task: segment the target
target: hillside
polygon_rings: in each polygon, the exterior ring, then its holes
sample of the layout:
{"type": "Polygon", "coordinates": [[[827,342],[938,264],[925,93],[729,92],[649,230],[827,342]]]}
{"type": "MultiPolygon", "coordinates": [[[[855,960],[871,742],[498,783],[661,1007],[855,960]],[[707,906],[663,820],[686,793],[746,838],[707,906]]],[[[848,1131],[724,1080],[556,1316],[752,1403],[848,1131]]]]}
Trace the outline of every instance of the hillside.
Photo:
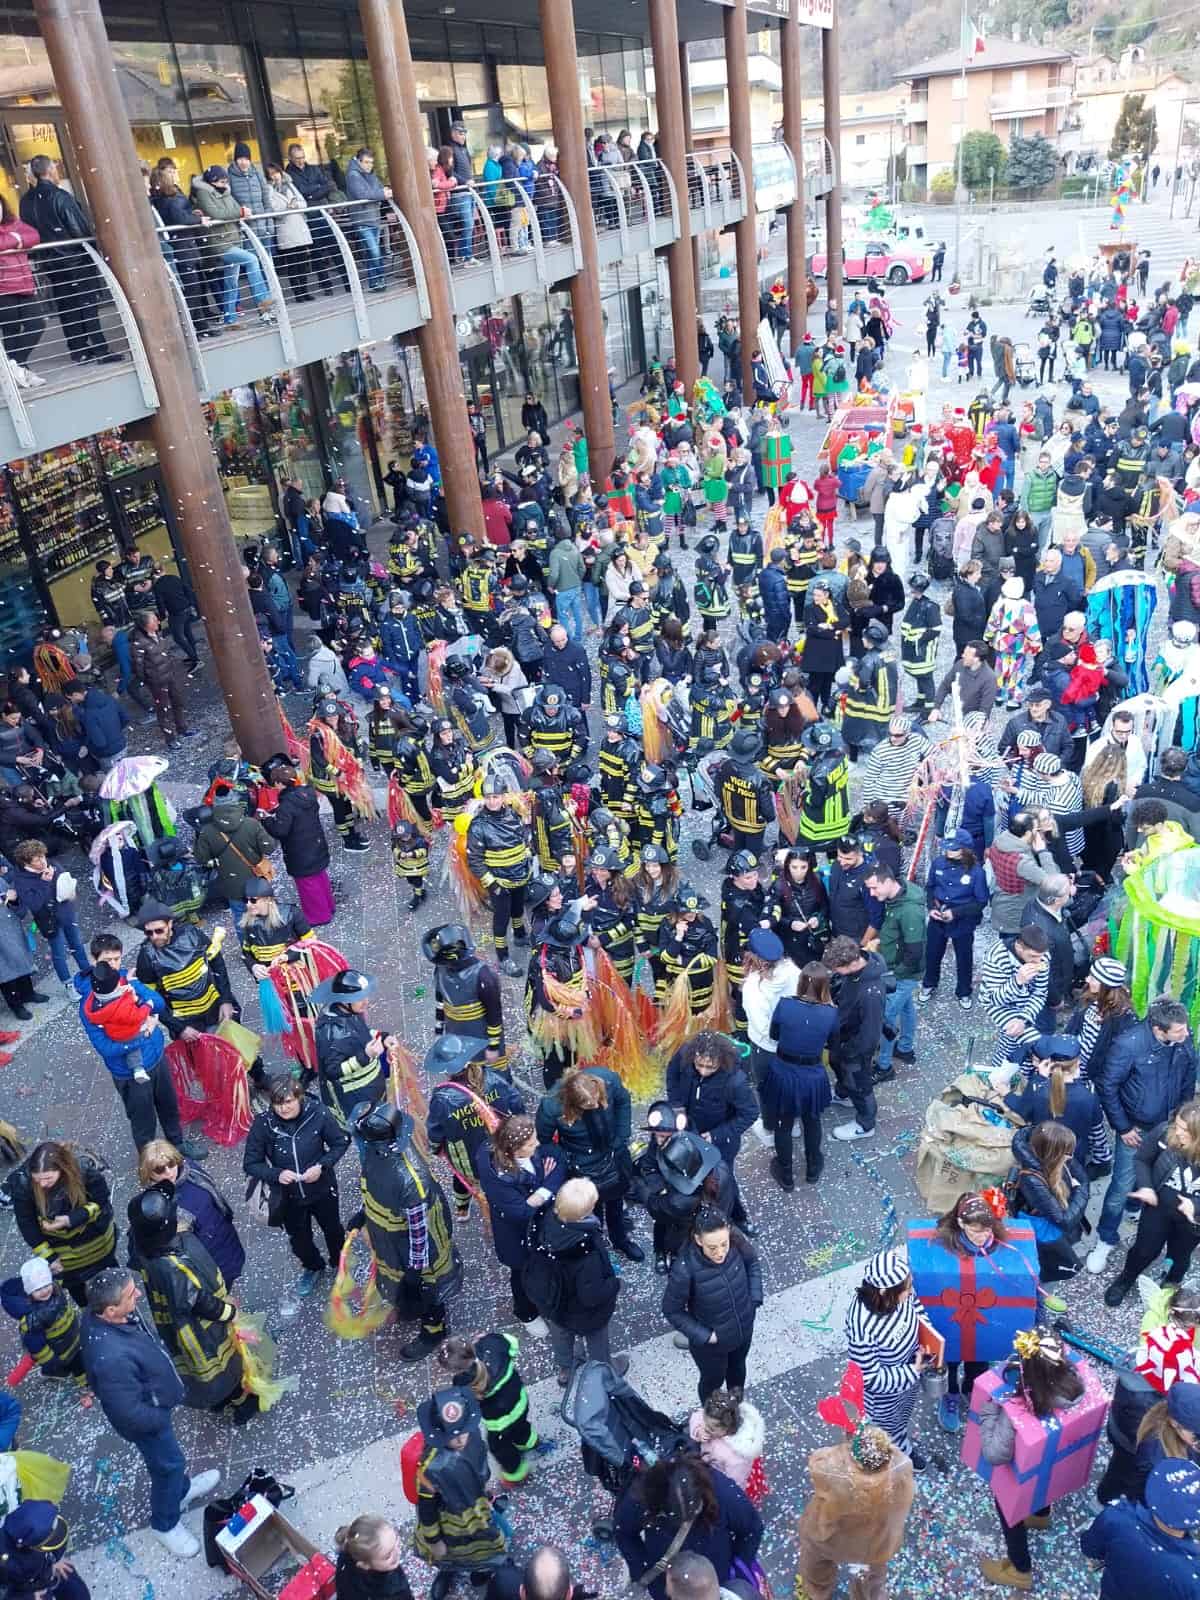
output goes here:
{"type": "MultiPolygon", "coordinates": [[[[1021,38],[1071,47],[1086,56],[1089,48],[1116,56],[1129,44],[1143,44],[1149,65],[1160,59],[1180,71],[1200,72],[1200,26],[1196,6],[1182,7],[1177,0],[1135,0],[1120,11],[1109,0],[997,0],[996,4],[971,10],[972,16],[986,34],[1011,36],[1016,28],[1021,38]]],[[[959,0],[894,0],[884,15],[876,0],[840,0],[843,81],[845,90],[884,88],[904,64],[953,47],[959,38],[960,12],[959,0]],[[886,26],[880,27],[881,15],[886,16],[886,26]]]]}

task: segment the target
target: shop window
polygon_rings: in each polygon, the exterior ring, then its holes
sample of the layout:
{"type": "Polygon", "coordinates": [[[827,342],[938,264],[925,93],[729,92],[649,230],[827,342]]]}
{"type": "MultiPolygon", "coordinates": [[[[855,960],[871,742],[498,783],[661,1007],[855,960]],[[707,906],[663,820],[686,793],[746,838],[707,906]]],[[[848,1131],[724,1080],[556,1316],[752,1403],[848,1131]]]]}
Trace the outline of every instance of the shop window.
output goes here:
{"type": "Polygon", "coordinates": [[[628,41],[624,51],[624,71],[628,118],[631,129],[653,131],[650,127],[644,51],[635,41],[628,41]]]}
{"type": "Polygon", "coordinates": [[[601,56],[600,64],[605,110],[604,129],[615,138],[619,132],[629,127],[625,84],[623,51],[605,51],[601,56]]]}

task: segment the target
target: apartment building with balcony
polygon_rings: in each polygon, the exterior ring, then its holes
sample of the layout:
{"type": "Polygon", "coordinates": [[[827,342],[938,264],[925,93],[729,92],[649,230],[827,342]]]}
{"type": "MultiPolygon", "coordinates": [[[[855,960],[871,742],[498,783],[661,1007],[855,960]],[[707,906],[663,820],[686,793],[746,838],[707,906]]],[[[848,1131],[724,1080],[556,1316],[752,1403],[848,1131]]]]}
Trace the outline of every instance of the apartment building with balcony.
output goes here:
{"type": "Polygon", "coordinates": [[[906,159],[909,178],[924,188],[939,173],[953,170],[958,142],[968,131],[994,132],[1006,145],[1013,136],[1029,137],[1040,132],[1054,143],[1068,117],[1072,99],[1073,63],[1069,52],[1053,47],[989,37],[982,53],[969,62],[964,76],[961,53],[957,48],[905,67],[896,77],[908,85],[908,102],[903,114],[906,159]]]}

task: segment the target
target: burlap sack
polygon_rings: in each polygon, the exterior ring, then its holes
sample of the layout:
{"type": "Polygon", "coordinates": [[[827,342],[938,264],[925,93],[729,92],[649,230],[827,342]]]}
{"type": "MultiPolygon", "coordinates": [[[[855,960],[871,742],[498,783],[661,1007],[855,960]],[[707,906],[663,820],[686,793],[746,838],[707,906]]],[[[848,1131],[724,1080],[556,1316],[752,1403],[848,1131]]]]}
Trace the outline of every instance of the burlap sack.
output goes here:
{"type": "Polygon", "coordinates": [[[1001,1184],[1013,1165],[1011,1146],[1013,1129],[1020,1119],[994,1123],[986,1118],[981,1107],[973,1104],[950,1104],[957,1092],[989,1099],[1000,1110],[1000,1099],[991,1089],[989,1084],[974,1073],[963,1074],[928,1107],[918,1148],[916,1185],[930,1213],[941,1216],[961,1195],[975,1189],[1001,1184]]]}

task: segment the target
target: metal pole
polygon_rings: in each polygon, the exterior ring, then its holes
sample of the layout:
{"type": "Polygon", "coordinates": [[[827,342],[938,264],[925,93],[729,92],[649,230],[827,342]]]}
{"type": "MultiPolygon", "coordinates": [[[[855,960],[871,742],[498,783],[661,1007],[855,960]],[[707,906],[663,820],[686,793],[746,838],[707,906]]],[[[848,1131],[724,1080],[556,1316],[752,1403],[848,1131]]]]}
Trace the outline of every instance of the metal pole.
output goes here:
{"type": "Polygon", "coordinates": [[[967,100],[967,76],[966,71],[965,38],[967,22],[966,0],[962,1],[960,17],[960,81],[961,85],[959,137],[956,148],[955,169],[955,222],[953,279],[958,282],[960,275],[962,160],[962,147],[966,132],[967,100]]]}
{"type": "Polygon", "coordinates": [[[674,0],[650,0],[649,15],[659,137],[659,156],[686,205],[681,215],[681,236],[668,246],[667,257],[676,368],[689,399],[699,374],[697,314],[698,285],[695,277],[690,232],[682,228],[683,217],[691,218],[687,209],[688,181],[678,30],[674,0]]]}
{"type": "Polygon", "coordinates": [[[234,732],[248,758],[257,763],[283,747],[278,705],[261,649],[243,570],[192,371],[186,340],[167,281],[151,212],[140,189],[137,152],[117,87],[115,64],[97,0],[36,0],[36,15],[66,118],[77,170],[86,175],[87,193],[97,237],[138,321],[159,399],[149,424],[185,558],[212,649],[214,664],[234,732]]]}
{"type": "Polygon", "coordinates": [[[786,245],[790,332],[793,351],[798,346],[807,328],[807,294],[808,278],[805,233],[806,205],[803,136],[801,29],[793,6],[791,14],[780,21],[781,68],[783,107],[783,137],[797,167],[797,193],[786,219],[786,245]]]}
{"type": "Polygon", "coordinates": [[[741,162],[744,176],[746,214],[735,226],[735,235],[743,400],[748,405],[753,403],[752,354],[756,346],[759,315],[759,296],[756,219],[748,64],[748,25],[746,0],[734,0],[734,4],[723,11],[730,122],[731,149],[741,162]]]}
{"type": "Polygon", "coordinates": [[[832,8],[831,25],[822,30],[822,80],[824,132],[831,148],[835,182],[825,199],[826,222],[827,298],[830,303],[836,303],[839,327],[843,327],[844,305],[844,284],[842,236],[842,170],[841,145],[839,6],[835,3],[832,8]]]}
{"type": "Polygon", "coordinates": [[[994,205],[994,190],[995,168],[993,166],[989,168],[989,209],[994,205]]]}
{"type": "Polygon", "coordinates": [[[465,533],[483,538],[483,519],[479,481],[458,352],[451,285],[428,176],[426,145],[402,0],[361,0],[360,10],[391,186],[418,242],[420,258],[425,263],[430,316],[416,331],[432,424],[442,468],[444,492],[452,542],[465,533]]]}
{"type": "Polygon", "coordinates": [[[600,269],[584,139],[573,0],[539,0],[551,120],[558,149],[561,177],[576,206],[584,268],[571,278],[570,289],[579,371],[581,400],[591,473],[602,483],[615,453],[613,416],[608,384],[608,364],[600,292],[600,269]]]}

